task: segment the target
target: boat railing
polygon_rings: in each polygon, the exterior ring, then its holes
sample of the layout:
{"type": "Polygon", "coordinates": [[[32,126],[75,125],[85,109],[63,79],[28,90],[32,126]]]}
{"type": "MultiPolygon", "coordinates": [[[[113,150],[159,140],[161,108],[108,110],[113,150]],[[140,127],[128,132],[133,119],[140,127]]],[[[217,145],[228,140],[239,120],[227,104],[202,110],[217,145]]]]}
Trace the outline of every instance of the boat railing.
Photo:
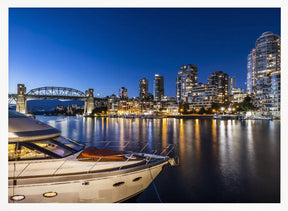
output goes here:
{"type": "MultiPolygon", "coordinates": [[[[147,143],[143,146],[139,152],[127,151],[124,150],[128,147],[130,146],[128,145],[132,143],[130,142],[125,142],[124,147],[123,146],[124,151],[122,154],[118,155],[113,155],[116,157],[122,157],[123,155],[127,158],[123,164],[117,169],[121,169],[131,160],[133,160],[134,156],[137,155],[143,155],[141,156],[145,157],[146,163],[147,166],[150,162],[152,162],[154,154],[155,155],[159,155],[158,159],[162,157],[162,159],[166,159],[171,153],[175,148],[175,144],[168,144],[163,148],[161,150],[159,149],[155,149],[149,152],[144,153],[147,148],[148,148],[149,144],[150,143],[147,143]],[[158,154],[156,153],[159,152],[158,154]]],[[[111,146],[111,144],[116,143],[120,143],[111,141],[109,142],[101,142],[104,143],[104,146],[100,148],[108,149],[118,148],[118,146],[111,146]]],[[[110,157],[108,156],[102,156],[96,159],[95,161],[95,164],[88,169],[87,173],[91,172],[94,167],[103,159],[105,159],[105,157],[110,157]]],[[[82,158],[78,160],[84,161],[91,160],[91,158],[82,158]]],[[[100,144],[100,142],[97,143],[100,144]]]]}
{"type": "MultiPolygon", "coordinates": [[[[147,143],[139,150],[131,150],[131,148],[128,144],[134,144],[136,143],[129,142],[125,142],[125,144],[121,143],[124,146],[121,146],[119,150],[119,146],[113,146],[113,143],[117,143],[112,141],[111,141],[109,142],[99,142],[98,141],[96,145],[93,146],[98,147],[100,147],[106,149],[111,149],[115,148],[118,150],[122,152],[122,153],[118,155],[114,155],[114,157],[121,156],[121,157],[125,156],[126,160],[118,167],[117,167],[119,170],[126,166],[128,162],[132,160],[137,156],[143,156],[144,159],[145,157],[145,165],[147,165],[151,163],[155,158],[160,159],[167,159],[171,153],[175,148],[175,144],[168,144],[164,145],[163,144],[161,148],[153,149],[146,149],[149,148],[149,143],[147,143]],[[128,149],[130,150],[125,150],[128,149]]],[[[93,159],[94,164],[88,168],[86,172],[88,173],[92,172],[92,169],[94,169],[96,165],[100,163],[101,161],[110,156],[99,156],[101,157],[97,157],[97,159],[93,159]]],[[[31,160],[30,162],[26,163],[25,167],[16,175],[14,171],[14,178],[16,179],[20,177],[27,170],[29,166],[35,162],[35,160],[31,160]]],[[[72,159],[65,159],[59,166],[55,168],[55,171],[50,175],[54,176],[63,168],[64,164],[70,161],[72,159]]],[[[91,160],[91,158],[78,158],[78,160],[85,161],[91,160]]],[[[77,158],[79,154],[74,154],[74,157],[77,158]]],[[[43,162],[48,162],[50,161],[48,160],[43,160],[43,162]]],[[[56,161],[54,159],[49,162],[53,162],[56,161]]],[[[15,171],[15,166],[14,169],[15,171]]]]}
{"type": "Polygon", "coordinates": [[[139,147],[140,143],[139,142],[123,141],[125,142],[113,141],[100,141],[92,144],[94,147],[98,147],[104,149],[116,150],[118,151],[125,152],[125,154],[129,154],[137,152],[138,154],[140,153],[153,154],[164,156],[169,156],[174,149],[175,151],[175,144],[167,144],[159,143],[159,145],[158,145],[154,143],[150,145],[149,144],[151,143],[146,143],[142,146],[139,147]]]}

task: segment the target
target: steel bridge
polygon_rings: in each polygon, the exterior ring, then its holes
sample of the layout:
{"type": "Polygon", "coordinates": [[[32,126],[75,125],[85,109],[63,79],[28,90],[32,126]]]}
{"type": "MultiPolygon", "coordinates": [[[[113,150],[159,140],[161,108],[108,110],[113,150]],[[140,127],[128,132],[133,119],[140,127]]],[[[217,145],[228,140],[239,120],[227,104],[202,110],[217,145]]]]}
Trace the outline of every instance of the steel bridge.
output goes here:
{"type": "Polygon", "coordinates": [[[85,101],[85,104],[84,113],[88,114],[92,113],[93,110],[95,106],[95,101],[100,102],[105,102],[108,100],[104,98],[94,98],[94,91],[93,89],[89,89],[85,91],[85,93],[79,90],[71,88],[63,87],[58,87],[50,86],[31,89],[30,91],[26,93],[26,88],[24,84],[18,84],[17,87],[17,94],[8,94],[8,104],[11,105],[16,104],[16,110],[22,113],[27,113],[27,99],[55,99],[76,100],[85,101]]]}

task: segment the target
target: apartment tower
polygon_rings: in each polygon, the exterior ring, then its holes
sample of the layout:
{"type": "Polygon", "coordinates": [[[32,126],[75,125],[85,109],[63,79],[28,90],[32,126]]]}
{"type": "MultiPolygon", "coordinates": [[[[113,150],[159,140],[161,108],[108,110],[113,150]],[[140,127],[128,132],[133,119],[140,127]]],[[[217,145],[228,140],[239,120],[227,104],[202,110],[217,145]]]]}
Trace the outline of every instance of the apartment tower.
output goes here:
{"type": "Polygon", "coordinates": [[[154,101],[161,101],[161,99],[164,95],[164,80],[163,76],[161,76],[157,74],[155,74],[153,87],[154,101]]]}
{"type": "Polygon", "coordinates": [[[252,49],[250,53],[248,54],[247,61],[247,85],[246,90],[247,88],[247,94],[251,95],[252,93],[253,95],[253,90],[255,87],[255,49],[252,49]]]}
{"type": "Polygon", "coordinates": [[[280,37],[269,31],[264,33],[256,40],[255,47],[255,67],[254,71],[255,79],[254,83],[255,83],[254,91],[255,99],[255,105],[257,109],[263,112],[268,112],[274,114],[272,115],[280,116],[280,77],[281,73],[280,62],[280,37]]]}
{"type": "Polygon", "coordinates": [[[215,85],[217,90],[217,102],[222,104],[224,103],[228,103],[229,98],[228,89],[228,83],[229,75],[221,71],[215,71],[208,77],[208,81],[207,81],[209,85],[215,85]]]}
{"type": "Polygon", "coordinates": [[[139,96],[140,100],[145,101],[148,97],[149,93],[148,92],[148,80],[145,78],[143,78],[139,80],[139,96]]]}
{"type": "Polygon", "coordinates": [[[187,99],[188,95],[192,93],[192,87],[196,86],[198,83],[198,70],[196,65],[194,64],[190,64],[182,66],[181,66],[177,76],[176,83],[176,96],[177,102],[187,102],[187,99]]]}

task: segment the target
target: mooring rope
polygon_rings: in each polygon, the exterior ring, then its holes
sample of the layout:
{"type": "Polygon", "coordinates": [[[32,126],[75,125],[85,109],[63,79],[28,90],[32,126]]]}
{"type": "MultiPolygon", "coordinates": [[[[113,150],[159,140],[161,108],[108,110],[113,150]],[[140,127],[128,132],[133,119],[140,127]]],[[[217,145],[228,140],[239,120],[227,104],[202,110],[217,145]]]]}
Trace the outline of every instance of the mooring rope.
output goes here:
{"type": "Polygon", "coordinates": [[[154,181],[151,171],[150,167],[149,166],[149,170],[152,181],[153,186],[157,196],[161,204],[162,203],[163,203],[160,197],[159,193],[155,184],[154,181]]]}

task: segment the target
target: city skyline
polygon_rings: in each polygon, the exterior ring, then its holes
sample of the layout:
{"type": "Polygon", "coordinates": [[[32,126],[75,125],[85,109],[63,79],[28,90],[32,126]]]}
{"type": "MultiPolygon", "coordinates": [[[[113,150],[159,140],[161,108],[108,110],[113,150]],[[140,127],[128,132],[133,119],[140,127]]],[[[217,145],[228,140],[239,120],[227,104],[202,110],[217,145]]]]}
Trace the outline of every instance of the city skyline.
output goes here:
{"type": "Polygon", "coordinates": [[[207,83],[208,76],[213,72],[220,70],[236,78],[237,87],[246,89],[247,67],[247,56],[255,45],[255,41],[264,31],[271,31],[275,34],[280,35],[280,9],[274,8],[248,9],[215,8],[147,9],[138,8],[128,9],[90,9],[20,9],[14,8],[9,10],[9,93],[16,93],[18,83],[24,83],[28,90],[43,86],[66,86],[84,91],[93,87],[95,95],[105,96],[118,93],[119,89],[124,86],[128,91],[128,97],[139,97],[138,83],[141,78],[147,78],[149,82],[149,92],[153,91],[153,80],[155,73],[163,76],[165,81],[164,85],[165,95],[171,97],[176,95],[176,79],[178,70],[182,65],[191,64],[196,64],[198,68],[198,82],[207,83]]]}

